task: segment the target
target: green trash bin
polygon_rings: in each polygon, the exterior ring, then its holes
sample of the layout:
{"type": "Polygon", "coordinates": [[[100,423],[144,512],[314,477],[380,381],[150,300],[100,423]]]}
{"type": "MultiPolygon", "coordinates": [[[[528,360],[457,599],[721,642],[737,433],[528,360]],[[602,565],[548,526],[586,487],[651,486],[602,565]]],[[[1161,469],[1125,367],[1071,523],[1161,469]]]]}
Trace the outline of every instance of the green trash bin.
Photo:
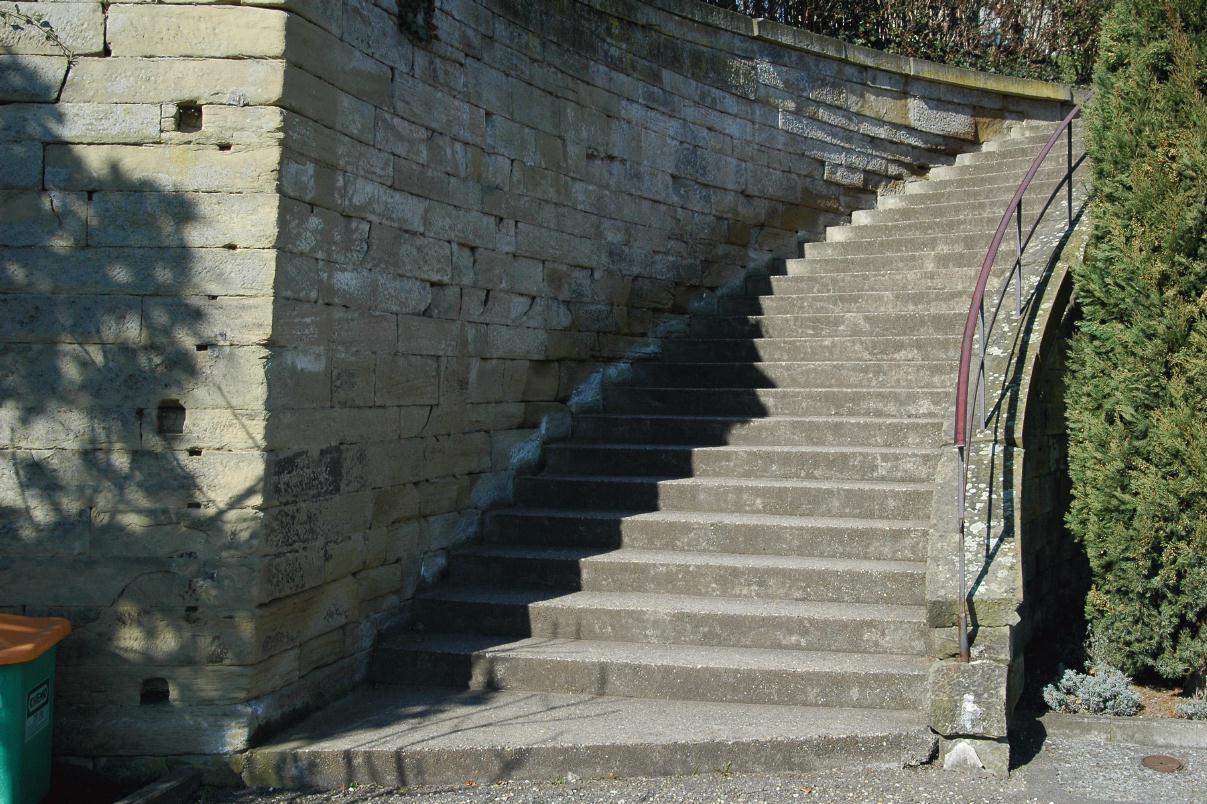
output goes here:
{"type": "Polygon", "coordinates": [[[69,622],[60,618],[33,618],[0,614],[0,804],[36,804],[46,796],[50,785],[51,751],[56,646],[71,630],[69,622]]]}

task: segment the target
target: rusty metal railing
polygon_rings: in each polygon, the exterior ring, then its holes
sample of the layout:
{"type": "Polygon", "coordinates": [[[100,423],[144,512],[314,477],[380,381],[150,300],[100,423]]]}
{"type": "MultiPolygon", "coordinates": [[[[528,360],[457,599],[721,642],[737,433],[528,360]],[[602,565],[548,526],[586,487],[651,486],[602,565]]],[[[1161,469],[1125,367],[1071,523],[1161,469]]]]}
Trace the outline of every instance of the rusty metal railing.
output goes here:
{"type": "Polygon", "coordinates": [[[969,468],[969,434],[987,426],[986,405],[986,353],[990,335],[1012,282],[1016,290],[1015,314],[1020,316],[1023,308],[1024,258],[1025,249],[1051,202],[1042,207],[1026,236],[1023,232],[1023,199],[1034,178],[1063,135],[1066,141],[1066,168],[1064,177],[1053,192],[1054,197],[1062,184],[1066,191],[1067,227],[1073,227],[1073,173],[1083,160],[1073,163],[1073,121],[1081,115],[1082,109],[1078,104],[1062,121],[1033,161],[1001,218],[977,278],[963,332],[957,380],[954,431],[954,443],[958,453],[957,506],[959,525],[959,573],[960,595],[958,611],[959,648],[961,662],[970,662],[968,610],[968,589],[965,546],[967,485],[969,468]],[[1013,220],[1016,251],[1013,269],[1001,285],[992,314],[987,317],[985,295],[988,283],[1002,245],[1013,220]],[[971,390],[974,402],[969,405],[969,384],[973,366],[974,342],[979,345],[976,378],[971,390]]]}

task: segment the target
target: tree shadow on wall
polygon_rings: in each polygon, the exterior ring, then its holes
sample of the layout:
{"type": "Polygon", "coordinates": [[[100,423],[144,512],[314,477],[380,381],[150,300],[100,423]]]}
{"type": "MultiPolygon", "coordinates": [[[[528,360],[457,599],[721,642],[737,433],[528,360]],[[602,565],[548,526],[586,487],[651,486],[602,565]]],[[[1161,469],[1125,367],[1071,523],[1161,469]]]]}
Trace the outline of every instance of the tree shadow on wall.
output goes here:
{"type": "MultiPolygon", "coordinates": [[[[215,703],[176,671],[183,666],[248,663],[250,632],[236,613],[250,608],[256,567],[245,557],[255,523],[253,489],[239,482],[240,449],[256,449],[259,426],[239,410],[260,359],[231,345],[205,304],[218,298],[226,274],[238,268],[241,253],[236,248],[189,249],[196,232],[209,226],[190,196],[121,163],[121,156],[147,147],[69,146],[65,142],[96,136],[81,110],[52,102],[0,105],[0,139],[17,144],[7,151],[44,161],[42,171],[12,171],[0,194],[0,544],[0,611],[36,616],[66,616],[75,630],[59,648],[55,751],[68,757],[196,752],[203,735],[171,726],[184,704],[215,703]]],[[[140,143],[161,140],[159,113],[133,106],[114,115],[120,141],[145,121],[140,143]]],[[[106,787],[58,791],[72,800],[105,795],[106,787]]],[[[121,777],[122,762],[97,759],[95,770],[121,777]]],[[[24,75],[12,80],[28,89],[41,79],[24,75]]],[[[49,98],[58,88],[41,87],[49,98]]]]}

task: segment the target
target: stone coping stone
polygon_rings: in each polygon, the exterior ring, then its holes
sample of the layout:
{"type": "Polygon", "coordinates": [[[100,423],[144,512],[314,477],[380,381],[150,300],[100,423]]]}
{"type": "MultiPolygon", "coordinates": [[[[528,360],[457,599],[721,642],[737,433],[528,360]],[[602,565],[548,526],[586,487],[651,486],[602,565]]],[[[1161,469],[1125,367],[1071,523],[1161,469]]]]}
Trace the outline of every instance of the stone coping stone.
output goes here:
{"type": "MultiPolygon", "coordinates": [[[[1176,719],[1163,719],[1101,715],[1068,714],[1048,711],[1037,717],[1048,737],[1076,740],[1091,740],[1132,744],[1156,747],[1207,749],[1207,722],[1176,719]]],[[[1020,713],[1015,716],[1016,722],[1024,722],[1030,718],[1036,717],[1036,713],[1020,713]]]]}
{"type": "Polygon", "coordinates": [[[753,19],[706,4],[700,0],[651,0],[652,4],[667,12],[739,34],[810,53],[884,71],[964,88],[1043,100],[1071,102],[1075,99],[1074,88],[1067,84],[1015,77],[956,67],[935,62],[892,54],[860,46],[784,24],[764,19],[753,19]]]}

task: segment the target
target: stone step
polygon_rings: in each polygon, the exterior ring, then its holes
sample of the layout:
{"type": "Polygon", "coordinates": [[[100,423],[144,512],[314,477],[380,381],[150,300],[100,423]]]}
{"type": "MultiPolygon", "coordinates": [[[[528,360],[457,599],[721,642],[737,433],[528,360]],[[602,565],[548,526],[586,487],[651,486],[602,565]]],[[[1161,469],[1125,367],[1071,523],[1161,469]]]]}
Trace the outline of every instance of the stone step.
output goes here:
{"type": "MultiPolygon", "coordinates": [[[[1010,189],[1009,197],[1018,186],[1026,172],[1025,168],[1021,170],[1009,169],[968,176],[959,176],[951,178],[931,178],[909,182],[904,185],[903,192],[907,194],[941,194],[947,192],[997,187],[1010,189]]],[[[1033,183],[1055,183],[1066,175],[1064,164],[1050,164],[1046,161],[1033,178],[1033,183]]]]}
{"type": "Polygon", "coordinates": [[[528,588],[617,593],[645,593],[775,601],[812,601],[832,603],[868,603],[916,607],[924,604],[925,563],[717,553],[697,553],[627,549],[603,552],[588,548],[516,546],[473,546],[455,552],[450,559],[450,580],[457,585],[499,585],[505,583],[528,588]]]}
{"type": "Polygon", "coordinates": [[[753,316],[693,316],[688,329],[692,336],[711,338],[793,338],[816,337],[892,336],[909,337],[919,333],[960,335],[967,313],[967,301],[958,308],[935,312],[859,312],[828,314],[753,316]]]}
{"type": "Polygon", "coordinates": [[[803,447],[696,447],[677,445],[636,445],[563,443],[545,447],[545,470],[551,473],[565,475],[612,475],[627,474],[670,477],[730,477],[826,480],[902,480],[915,482],[930,481],[935,477],[938,453],[931,449],[877,447],[869,448],[803,447]]]}
{"type": "MultiPolygon", "coordinates": [[[[968,217],[984,217],[995,218],[999,223],[1010,198],[991,200],[924,205],[887,207],[883,205],[873,210],[856,211],[852,216],[853,223],[860,226],[887,223],[926,223],[932,221],[950,221],[957,222],[968,217]]],[[[1065,193],[1059,192],[1045,211],[1042,203],[1030,203],[1036,196],[1029,191],[1024,200],[1024,224],[1031,226],[1041,211],[1045,217],[1066,215],[1065,193]]],[[[1075,195],[1075,207],[1084,196],[1084,192],[1078,191],[1075,195]]]]}
{"type": "Polygon", "coordinates": [[[585,442],[656,444],[688,444],[700,446],[769,444],[773,445],[937,447],[942,444],[949,425],[948,418],[777,416],[756,418],[715,416],[647,415],[594,413],[575,415],[573,422],[573,440],[585,442]]]}
{"type": "MultiPolygon", "coordinates": [[[[806,260],[813,258],[898,255],[923,253],[981,251],[982,255],[989,244],[989,238],[982,232],[937,236],[928,234],[835,242],[822,241],[804,244],[804,256],[806,260]]],[[[1003,244],[1003,250],[1008,245],[1013,248],[1012,244],[1003,244]]]]}
{"type": "Polygon", "coordinates": [[[932,218],[919,220],[875,223],[856,223],[844,226],[827,227],[826,242],[839,242],[921,235],[936,236],[955,234],[975,234],[984,236],[986,243],[999,224],[1001,217],[1001,209],[994,213],[983,215],[972,215],[950,220],[932,218]]]}
{"type": "Polygon", "coordinates": [[[721,362],[803,362],[833,360],[841,361],[866,359],[879,360],[930,360],[954,358],[959,352],[959,337],[952,336],[886,337],[869,336],[848,337],[725,339],[680,338],[664,341],[660,358],[668,362],[705,362],[710,359],[721,362]]]}
{"type": "Polygon", "coordinates": [[[845,416],[869,417],[880,416],[934,418],[950,414],[954,392],[954,378],[946,386],[932,389],[858,388],[812,389],[773,388],[761,389],[671,388],[608,386],[604,389],[603,411],[614,414],[730,416],[752,418],[767,416],[845,416]]]}
{"type": "Polygon", "coordinates": [[[428,631],[485,633],[515,637],[572,638],[606,641],[877,653],[924,655],[926,649],[925,608],[917,606],[784,600],[760,600],[653,593],[638,590],[630,592],[584,591],[554,594],[548,589],[499,589],[488,586],[444,586],[415,596],[414,621],[428,631]]]}
{"type": "MultiPolygon", "coordinates": [[[[969,186],[943,188],[932,186],[925,190],[921,188],[892,195],[882,195],[877,203],[879,209],[888,209],[904,206],[919,206],[944,205],[963,202],[970,204],[985,201],[992,201],[997,203],[1000,209],[1004,210],[1017,189],[1019,182],[1014,181],[995,185],[979,186],[973,181],[969,186]]],[[[1049,180],[1037,178],[1029,187],[1029,197],[1034,198],[1047,197],[1055,194],[1058,189],[1064,193],[1063,174],[1060,179],[1049,180]]],[[[1082,177],[1079,175],[1074,178],[1080,183],[1082,177]]]]}
{"type": "Polygon", "coordinates": [[[953,309],[966,302],[970,292],[962,288],[939,290],[898,289],[890,290],[789,295],[785,294],[721,299],[717,311],[722,315],[793,315],[854,312],[863,311],[924,312],[953,309]]]}
{"type": "Polygon", "coordinates": [[[424,686],[438,683],[480,690],[521,690],[680,700],[806,706],[897,709],[919,709],[924,705],[926,678],[932,660],[919,656],[648,644],[567,639],[530,638],[500,644],[497,637],[433,634],[405,634],[381,641],[371,662],[370,677],[374,683],[424,686]]]}
{"type": "MultiPolygon", "coordinates": [[[[1037,159],[1050,134],[1042,137],[1038,137],[1031,143],[1020,144],[1016,141],[1012,143],[1003,142],[993,147],[958,155],[954,165],[990,164],[996,162],[1010,162],[1016,160],[1024,160],[1028,165],[1037,159]]],[[[1075,162],[1086,150],[1085,138],[1077,132],[1076,121],[1074,125],[1073,152],[1075,162]]],[[[1049,159],[1058,156],[1063,160],[1067,156],[1067,141],[1063,135],[1049,154],[1049,159]]]]}
{"type": "MultiPolygon", "coordinates": [[[[1015,149],[1031,148],[1037,153],[1050,138],[1058,124],[1055,123],[1049,127],[1037,127],[1024,134],[995,138],[982,144],[981,152],[997,152],[1015,149]]],[[[1084,123],[1080,120],[1075,120],[1073,124],[1074,128],[1074,139],[1075,143],[1084,136],[1084,123]]]]}
{"type": "Polygon", "coordinates": [[[940,252],[926,250],[917,252],[897,254],[799,258],[785,260],[786,276],[822,274],[857,273],[904,270],[979,269],[988,245],[988,240],[983,246],[962,251],[940,252]]]}
{"type": "Polygon", "coordinates": [[[469,780],[481,785],[509,779],[564,780],[569,772],[583,778],[711,774],[720,769],[734,773],[798,772],[865,765],[912,766],[929,760],[937,743],[920,711],[904,711],[735,704],[521,691],[492,691],[386,686],[364,689],[320,711],[281,736],[248,752],[242,778],[250,786],[345,790],[359,786],[402,788],[422,785],[463,787],[469,780]]]}
{"type": "MultiPolygon", "coordinates": [[[[964,177],[977,177],[1009,172],[1022,177],[1038,157],[1040,149],[1036,148],[1033,153],[1003,157],[1004,152],[979,153],[980,159],[957,159],[956,164],[932,168],[927,178],[939,180],[964,177]]],[[[1043,163],[1045,167],[1058,166],[1063,169],[1067,161],[1067,155],[1063,139],[1055,150],[1048,154],[1043,163]]],[[[1075,143],[1073,162],[1076,170],[1082,170],[1078,165],[1084,154],[1084,150],[1075,143]]]]}
{"type": "Polygon", "coordinates": [[[908,388],[939,388],[949,382],[953,369],[951,360],[932,361],[853,361],[828,360],[807,362],[713,363],[640,362],[633,365],[626,385],[664,387],[705,388],[834,388],[857,387],[908,388]]]}
{"type": "Polygon", "coordinates": [[[894,290],[906,287],[916,290],[939,290],[971,287],[972,279],[975,275],[975,269],[967,266],[958,268],[926,269],[903,269],[884,271],[848,272],[825,274],[798,274],[790,276],[759,277],[748,279],[746,287],[747,295],[799,294],[853,292],[894,290]]]}
{"type": "Polygon", "coordinates": [[[934,484],[902,481],[783,480],[767,478],[666,478],[631,476],[545,475],[518,477],[515,483],[517,504],[544,508],[584,508],[594,510],[685,510],[701,512],[723,512],[802,516],[903,519],[919,519],[930,514],[934,484]]]}
{"type": "Polygon", "coordinates": [[[924,561],[930,521],[898,521],[667,511],[640,513],[617,511],[562,510],[529,508],[492,510],[485,518],[484,540],[485,544],[536,545],[617,549],[681,550],[691,552],[735,552],[754,555],[788,555],[875,560],[924,561]]]}

